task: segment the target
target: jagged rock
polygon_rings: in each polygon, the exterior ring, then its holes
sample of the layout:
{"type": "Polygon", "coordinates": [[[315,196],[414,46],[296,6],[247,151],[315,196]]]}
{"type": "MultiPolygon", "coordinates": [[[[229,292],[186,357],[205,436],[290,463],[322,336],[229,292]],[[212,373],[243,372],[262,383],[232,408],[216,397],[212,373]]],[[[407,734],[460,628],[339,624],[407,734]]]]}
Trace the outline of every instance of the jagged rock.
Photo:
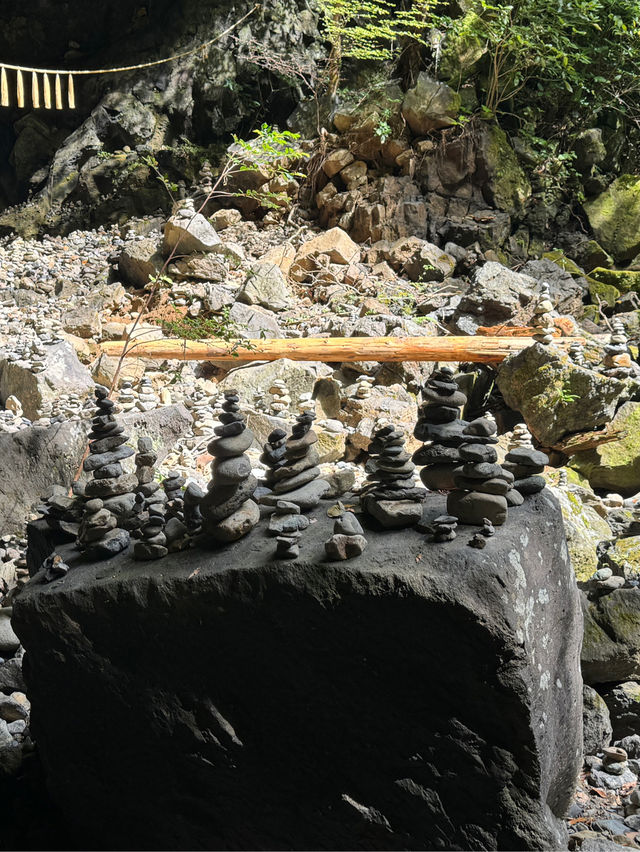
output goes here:
{"type": "MultiPolygon", "coordinates": [[[[272,338],[281,338],[283,335],[276,318],[272,312],[258,306],[250,306],[235,302],[230,311],[230,317],[236,324],[234,331],[237,337],[249,339],[272,338]]],[[[227,362],[224,369],[229,369],[227,362]]]]}
{"type": "Polygon", "coordinates": [[[238,300],[250,305],[258,304],[267,309],[274,311],[281,311],[293,306],[293,295],[282,271],[276,264],[254,263],[251,268],[238,294],[238,300]]]}
{"type": "Polygon", "coordinates": [[[42,412],[43,403],[53,403],[62,394],[78,394],[81,398],[94,388],[94,382],[87,368],[81,364],[72,346],[66,342],[60,342],[46,347],[46,366],[44,370],[35,374],[21,361],[14,362],[0,357],[0,402],[4,403],[8,396],[15,396],[21,403],[25,416],[31,420],[37,419],[42,412]]]}
{"type": "Polygon", "coordinates": [[[415,86],[406,92],[402,105],[402,115],[415,135],[425,135],[434,130],[454,125],[461,106],[461,96],[448,86],[431,78],[426,72],[420,72],[415,86]]]}
{"type": "Polygon", "coordinates": [[[543,446],[551,446],[572,433],[590,431],[608,424],[612,419],[617,406],[627,391],[627,385],[619,380],[607,377],[586,368],[575,365],[564,351],[537,343],[516,354],[507,357],[500,367],[497,379],[498,386],[508,406],[521,412],[530,430],[543,446]],[[554,413],[553,417],[548,416],[550,411],[554,413]]]}
{"type": "Polygon", "coordinates": [[[128,242],[123,249],[118,261],[118,268],[125,281],[138,288],[147,288],[150,284],[150,278],[158,273],[163,264],[163,259],[159,249],[160,248],[159,239],[148,237],[144,239],[128,242]]]}
{"type": "Polygon", "coordinates": [[[205,252],[213,250],[221,241],[213,227],[201,213],[187,213],[181,216],[179,211],[177,215],[172,216],[165,225],[162,246],[162,252],[166,258],[178,245],[178,253],[187,254],[198,252],[205,252]]]}
{"type": "Polygon", "coordinates": [[[640,250],[640,176],[627,174],[617,177],[609,187],[592,201],[585,202],[584,208],[597,241],[605,251],[611,254],[618,264],[633,259],[640,250]]]}
{"type": "MultiPolygon", "coordinates": [[[[161,569],[122,556],[115,571],[89,564],[48,585],[35,578],[14,602],[14,626],[27,652],[33,730],[56,804],[87,841],[114,848],[273,847],[285,836],[291,848],[429,848],[438,836],[444,847],[506,849],[564,848],[567,840],[561,820],[572,799],[581,757],[581,685],[577,661],[582,626],[558,508],[547,491],[533,497],[481,551],[466,547],[464,536],[424,555],[424,532],[368,532],[370,560],[326,563],[323,548],[333,526],[324,509],[314,511],[298,561],[273,561],[257,531],[215,555],[197,550],[165,556],[161,569]],[[142,626],[146,635],[164,635],[162,644],[137,642],[142,626]],[[375,807],[375,819],[363,818],[363,810],[375,807]],[[210,806],[224,797],[223,812],[210,806]]],[[[433,497],[433,517],[442,514],[445,502],[433,497]]]]}
{"type": "Polygon", "coordinates": [[[607,521],[598,514],[593,507],[584,503],[576,493],[562,489],[553,489],[554,493],[560,504],[572,566],[578,582],[586,582],[598,568],[598,555],[596,549],[599,542],[609,539],[612,533],[607,521]]]}
{"type": "Polygon", "coordinates": [[[70,485],[81,463],[86,444],[87,426],[79,422],[55,423],[46,428],[28,427],[13,433],[0,432],[0,525],[3,532],[22,533],[24,520],[32,509],[53,486],[62,483],[70,485]]]}
{"type": "Polygon", "coordinates": [[[611,429],[622,430],[621,436],[618,440],[600,445],[596,449],[578,453],[571,459],[571,467],[587,478],[593,488],[613,490],[625,496],[630,496],[640,491],[640,457],[637,446],[637,438],[640,427],[640,402],[625,402],[611,419],[611,429]]]}
{"type": "Polygon", "coordinates": [[[583,309],[583,299],[588,287],[587,280],[581,273],[573,274],[548,258],[544,258],[537,260],[530,260],[520,269],[521,274],[529,276],[538,282],[538,288],[542,282],[548,283],[552,300],[559,313],[575,316],[580,316],[583,309]]]}
{"type": "Polygon", "coordinates": [[[585,684],[583,688],[583,750],[585,755],[594,755],[601,752],[603,748],[608,747],[612,740],[612,728],[609,710],[605,701],[593,688],[585,684]]]}
{"type": "Polygon", "coordinates": [[[603,697],[609,710],[614,740],[618,740],[622,738],[636,734],[640,728],[640,684],[634,681],[628,681],[619,684],[603,693],[603,697]]]}
{"type": "Polygon", "coordinates": [[[531,195],[531,186],[527,177],[519,162],[514,150],[509,143],[506,133],[498,125],[483,124],[477,143],[476,179],[483,184],[482,189],[486,202],[516,218],[521,218],[525,211],[527,202],[531,195]]]}
{"type": "Polygon", "coordinates": [[[433,281],[440,282],[453,274],[456,262],[453,257],[433,244],[415,237],[400,238],[389,247],[388,258],[393,268],[398,270],[402,275],[406,275],[410,280],[425,283],[433,281]]]}
{"type": "Polygon", "coordinates": [[[490,260],[473,273],[471,288],[462,295],[455,315],[471,314],[477,318],[477,325],[492,325],[512,321],[524,325],[533,313],[533,296],[539,285],[533,277],[511,270],[499,263],[490,260]]]}
{"type": "Polygon", "coordinates": [[[634,588],[617,588],[609,594],[604,595],[593,601],[588,601],[585,594],[581,593],[584,621],[584,636],[582,650],[582,669],[585,682],[591,684],[640,679],[640,643],[638,639],[640,632],[640,592],[634,588]]]}
{"type": "Polygon", "coordinates": [[[315,259],[320,255],[326,255],[330,262],[345,265],[360,261],[360,248],[342,228],[334,227],[303,243],[298,250],[291,268],[291,276],[296,280],[303,280],[307,273],[315,268],[315,259]]]}

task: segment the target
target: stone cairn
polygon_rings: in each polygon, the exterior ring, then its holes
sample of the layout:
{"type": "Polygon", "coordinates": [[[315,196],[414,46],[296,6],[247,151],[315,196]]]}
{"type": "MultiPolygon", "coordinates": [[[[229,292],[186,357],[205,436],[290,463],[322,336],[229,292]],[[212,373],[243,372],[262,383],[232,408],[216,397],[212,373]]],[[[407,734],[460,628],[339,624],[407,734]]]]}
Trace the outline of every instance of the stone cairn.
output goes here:
{"type": "Polygon", "coordinates": [[[312,392],[306,392],[299,395],[298,410],[300,414],[312,413],[315,414],[316,408],[313,398],[312,392]]]}
{"type": "Polygon", "coordinates": [[[584,354],[584,345],[579,341],[573,341],[570,345],[568,352],[569,357],[576,366],[587,366],[584,354]]]}
{"type": "Polygon", "coordinates": [[[152,440],[148,437],[139,437],[137,445],[138,451],[135,458],[137,486],[136,491],[136,500],[132,522],[132,529],[139,529],[146,514],[152,507],[157,507],[164,515],[164,505],[166,501],[166,496],[160,485],[155,479],[155,466],[157,459],[157,455],[153,448],[152,440]]]}
{"type": "Polygon", "coordinates": [[[147,412],[156,408],[159,403],[159,399],[154,391],[150,379],[146,378],[142,378],[138,387],[138,397],[136,403],[136,407],[143,412],[147,412]]]}
{"type": "Polygon", "coordinates": [[[399,528],[409,526],[421,520],[422,514],[422,503],[427,495],[425,489],[417,487],[414,478],[415,465],[406,451],[404,433],[396,428],[392,423],[384,426],[376,431],[369,446],[370,457],[366,467],[368,475],[361,494],[361,503],[365,511],[379,522],[384,528],[399,528]]]}
{"type": "Polygon", "coordinates": [[[208,451],[215,458],[211,465],[212,477],[200,506],[203,518],[202,529],[205,534],[221,542],[229,542],[237,540],[249,532],[259,521],[260,513],[257,505],[252,498],[259,482],[252,473],[251,462],[245,453],[253,443],[254,435],[247,427],[239,405],[239,395],[233,390],[225,390],[223,410],[219,417],[222,425],[215,427],[214,432],[216,436],[208,445],[208,451]]]}
{"type": "Polygon", "coordinates": [[[270,406],[270,414],[277,416],[284,417],[288,411],[291,404],[291,397],[289,394],[286,383],[282,380],[276,379],[269,388],[269,392],[272,396],[272,400],[270,406]]]}
{"type": "Polygon", "coordinates": [[[350,512],[345,512],[334,522],[333,534],[325,543],[325,552],[330,560],[342,561],[357,557],[362,554],[367,546],[367,542],[363,529],[356,516],[350,512]]]}
{"type": "Polygon", "coordinates": [[[514,475],[513,489],[523,496],[534,494],[543,490],[546,484],[545,480],[540,474],[544,472],[545,466],[549,464],[549,458],[545,453],[534,449],[531,434],[525,424],[517,424],[514,428],[508,451],[502,467],[514,475]]]}
{"type": "Polygon", "coordinates": [[[205,492],[195,483],[191,482],[186,487],[183,500],[184,522],[189,537],[193,538],[201,532],[203,518],[200,507],[202,500],[205,496],[205,492]]]}
{"type": "Polygon", "coordinates": [[[469,542],[468,541],[469,546],[482,549],[486,546],[487,538],[492,537],[495,533],[495,528],[489,519],[484,518],[482,528],[479,532],[474,534],[469,542]]]}
{"type": "Polygon", "coordinates": [[[184,549],[190,545],[190,540],[188,536],[188,528],[184,521],[184,499],[183,490],[186,480],[178,471],[170,470],[163,481],[162,486],[166,495],[165,524],[164,533],[166,537],[169,552],[174,552],[184,549]]]}
{"type": "Polygon", "coordinates": [[[122,412],[126,412],[132,410],[136,404],[136,394],[130,381],[123,381],[119,392],[117,401],[119,407],[122,412]]]}
{"type": "Polygon", "coordinates": [[[111,509],[118,507],[122,515],[125,515],[123,495],[132,495],[137,485],[135,474],[125,474],[120,462],[134,454],[133,449],[125,445],[129,439],[113,414],[115,403],[108,399],[109,389],[97,384],[95,390],[97,412],[92,421],[92,430],[89,434],[89,454],[83,464],[84,470],[94,476],[85,484],[84,493],[86,500],[85,511],[78,535],[78,545],[94,558],[102,558],[114,555],[127,547],[129,543],[129,532],[118,527],[118,520],[111,509]]]}
{"type": "Polygon", "coordinates": [[[451,515],[442,515],[435,518],[431,525],[432,531],[431,541],[438,543],[442,543],[454,540],[456,537],[456,530],[458,519],[451,515]]]}
{"type": "Polygon", "coordinates": [[[309,525],[309,519],[300,513],[300,506],[284,500],[276,502],[275,510],[270,519],[268,530],[270,534],[276,536],[276,558],[296,558],[299,554],[299,541],[303,532],[309,525]]]}
{"type": "Polygon", "coordinates": [[[455,471],[454,478],[455,490],[451,491],[447,498],[447,510],[450,515],[456,516],[461,523],[482,526],[486,519],[497,526],[503,524],[507,518],[508,503],[506,495],[512,490],[513,475],[501,467],[497,462],[497,453],[493,445],[497,444],[495,424],[483,418],[479,418],[467,425],[463,431],[464,441],[458,449],[463,464],[455,471]]]}
{"type": "Polygon", "coordinates": [[[628,340],[623,323],[618,319],[612,319],[612,331],[609,344],[605,345],[602,363],[603,369],[603,374],[615,378],[625,378],[631,375],[632,371],[632,363],[628,346],[628,340]]]}
{"type": "Polygon", "coordinates": [[[268,467],[266,482],[272,493],[261,496],[260,502],[269,506],[276,506],[277,502],[282,499],[295,504],[303,511],[309,510],[318,505],[321,498],[330,487],[326,480],[319,479],[320,471],[318,464],[319,457],[315,445],[319,437],[311,427],[315,418],[314,413],[309,412],[296,416],[291,436],[287,438],[283,429],[276,429],[268,437],[261,459],[268,467]]]}
{"type": "Polygon", "coordinates": [[[468,423],[460,419],[460,409],[466,402],[466,395],[460,391],[450,368],[444,367],[434,372],[427,381],[422,391],[423,401],[420,407],[413,435],[419,440],[427,442],[413,454],[413,462],[424,466],[419,474],[426,488],[434,491],[446,491],[454,488],[454,473],[462,461],[458,448],[464,441],[463,430],[468,423]]]}
{"type": "Polygon", "coordinates": [[[143,515],[142,524],[138,533],[140,538],[134,543],[133,555],[136,560],[152,560],[162,558],[168,554],[167,541],[164,530],[165,524],[164,505],[155,503],[148,507],[143,515]]]}
{"type": "Polygon", "coordinates": [[[536,303],[532,322],[535,330],[532,338],[537,342],[546,345],[552,344],[555,328],[551,312],[554,307],[550,295],[549,285],[544,282],[541,286],[541,291],[536,303]]]}
{"type": "Polygon", "coordinates": [[[354,393],[354,398],[362,400],[369,398],[371,395],[372,389],[375,383],[375,378],[367,375],[362,375],[358,376],[354,393]]]}

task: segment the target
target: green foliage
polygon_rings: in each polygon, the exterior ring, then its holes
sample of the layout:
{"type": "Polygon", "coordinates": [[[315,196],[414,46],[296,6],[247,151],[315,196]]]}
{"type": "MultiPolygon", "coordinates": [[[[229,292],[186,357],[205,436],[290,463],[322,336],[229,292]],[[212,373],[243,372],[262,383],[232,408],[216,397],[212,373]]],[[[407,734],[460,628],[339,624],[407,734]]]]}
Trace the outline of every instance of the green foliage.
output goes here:
{"type": "Polygon", "coordinates": [[[319,0],[319,5],[321,10],[328,39],[333,46],[338,46],[341,56],[364,60],[386,60],[392,57],[400,39],[409,37],[421,41],[437,4],[436,0],[414,0],[407,9],[397,8],[397,4],[386,0],[319,0]]]}
{"type": "Polygon", "coordinates": [[[288,131],[281,131],[270,125],[263,123],[260,128],[253,130],[256,138],[251,140],[243,140],[234,135],[233,140],[240,150],[231,154],[228,165],[232,171],[254,171],[258,168],[266,169],[272,177],[279,176],[287,180],[292,180],[298,177],[304,177],[300,171],[290,171],[289,162],[306,158],[310,154],[301,150],[297,144],[301,135],[288,131]]]}

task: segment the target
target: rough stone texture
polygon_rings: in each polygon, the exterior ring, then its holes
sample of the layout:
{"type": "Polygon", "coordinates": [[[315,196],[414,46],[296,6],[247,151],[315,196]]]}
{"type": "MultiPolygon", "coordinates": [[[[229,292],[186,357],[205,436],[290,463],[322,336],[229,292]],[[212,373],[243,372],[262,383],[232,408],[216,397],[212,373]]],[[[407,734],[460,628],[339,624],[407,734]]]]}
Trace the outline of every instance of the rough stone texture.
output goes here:
{"type": "Polygon", "coordinates": [[[541,259],[528,261],[522,268],[521,273],[537,280],[538,286],[542,283],[548,283],[553,303],[560,314],[566,314],[574,316],[581,316],[583,309],[583,298],[588,287],[587,279],[581,274],[581,270],[575,270],[568,259],[564,258],[565,268],[547,257],[541,259]]]}
{"type": "Polygon", "coordinates": [[[159,249],[161,243],[157,238],[147,237],[147,238],[128,243],[124,248],[118,260],[118,268],[125,280],[136,287],[143,288],[150,286],[150,278],[158,273],[163,264],[163,259],[159,249]]]}
{"type": "Polygon", "coordinates": [[[640,728],[640,683],[629,681],[617,685],[602,694],[609,709],[613,731],[614,740],[636,734],[640,728]]]}
{"type": "Polygon", "coordinates": [[[40,499],[53,485],[70,483],[81,462],[86,442],[86,426],[79,422],[66,422],[61,424],[54,424],[46,428],[28,427],[15,433],[0,433],[0,528],[6,533],[23,534],[25,518],[40,499]]]}
{"type": "Polygon", "coordinates": [[[286,383],[288,392],[291,398],[291,406],[294,410],[299,402],[301,395],[313,391],[316,382],[320,377],[331,375],[332,371],[327,365],[321,362],[298,362],[283,358],[272,362],[243,365],[231,370],[219,384],[220,390],[237,389],[241,400],[250,406],[253,404],[254,394],[261,393],[265,402],[269,403],[274,398],[268,391],[276,379],[283,379],[286,383]]]}
{"type": "Polygon", "coordinates": [[[640,590],[636,588],[620,588],[590,603],[582,592],[581,594],[584,618],[584,636],[582,650],[582,671],[585,682],[589,684],[606,683],[640,678],[640,590]]]}
{"type": "Polygon", "coordinates": [[[547,347],[537,343],[505,359],[499,369],[497,383],[508,406],[521,412],[532,434],[545,446],[551,446],[572,433],[594,430],[609,423],[627,388],[625,383],[575,365],[565,352],[552,346],[547,347]]]}
{"type": "Polygon", "coordinates": [[[532,296],[539,289],[537,281],[530,276],[513,271],[499,263],[490,260],[474,272],[471,288],[462,297],[458,307],[457,314],[469,313],[477,316],[477,325],[491,325],[511,320],[524,324],[531,315],[533,308],[532,296]]]}
{"type": "Polygon", "coordinates": [[[598,555],[596,549],[599,542],[612,538],[612,532],[606,520],[599,515],[592,506],[584,504],[579,496],[567,490],[554,488],[553,492],[560,503],[572,566],[577,580],[581,582],[588,580],[598,567],[598,555]]]}
{"type": "Polygon", "coordinates": [[[94,382],[87,368],[82,365],[77,356],[73,347],[65,341],[46,347],[46,368],[35,375],[22,361],[13,362],[6,359],[0,359],[0,402],[4,404],[5,400],[12,395],[20,400],[25,416],[31,420],[36,420],[41,412],[43,402],[48,401],[52,403],[62,394],[74,393],[84,396],[94,387],[94,382]]]}
{"type": "Polygon", "coordinates": [[[595,755],[611,744],[612,738],[612,729],[609,711],[606,703],[596,690],[585,684],[583,688],[583,749],[585,755],[595,755]]]}
{"type": "Polygon", "coordinates": [[[186,254],[197,252],[205,252],[213,250],[221,241],[213,227],[202,214],[196,213],[192,215],[179,215],[173,216],[165,223],[162,245],[162,253],[167,257],[175,248],[179,253],[186,254]]]}
{"type": "Polygon", "coordinates": [[[415,86],[407,91],[402,104],[402,115],[413,132],[418,135],[424,135],[433,130],[451,126],[456,123],[455,119],[460,109],[461,101],[460,95],[448,86],[431,78],[426,72],[420,72],[415,86]]]}
{"type": "Polygon", "coordinates": [[[632,260],[640,250],[640,177],[636,175],[621,175],[602,193],[593,200],[585,203],[584,208],[596,239],[605,251],[610,253],[617,263],[632,260]]]}
{"type": "Polygon", "coordinates": [[[282,311],[293,305],[293,295],[282,271],[279,266],[274,263],[256,263],[252,266],[246,279],[238,293],[238,299],[250,305],[258,304],[267,309],[275,311],[282,311]]]}
{"type": "MultiPolygon", "coordinates": [[[[342,849],[559,849],[567,843],[559,817],[569,805],[581,757],[582,688],[577,661],[582,625],[558,507],[547,492],[510,512],[510,523],[480,551],[466,546],[467,530],[447,545],[425,544],[423,532],[364,532],[370,544],[363,556],[343,563],[326,562],[324,547],[334,522],[320,509],[301,540],[301,558],[291,562],[274,562],[264,520],[251,535],[219,552],[170,555],[153,567],[123,557],[77,570],[46,586],[36,578],[14,603],[14,627],[27,651],[25,671],[32,708],[32,725],[53,797],[86,836],[109,848],[342,849]]],[[[427,518],[443,513],[444,501],[436,496],[427,503],[427,518]]]]}
{"type": "Polygon", "coordinates": [[[482,127],[477,144],[477,178],[483,185],[483,193],[488,203],[512,216],[519,217],[524,213],[527,201],[531,195],[531,186],[504,131],[496,125],[487,124],[482,127]]]}
{"type": "Polygon", "coordinates": [[[606,489],[629,497],[640,491],[640,402],[627,402],[620,407],[611,421],[611,428],[622,432],[620,439],[610,443],[603,444],[593,450],[576,454],[571,461],[571,466],[588,479],[591,487],[606,489]]]}

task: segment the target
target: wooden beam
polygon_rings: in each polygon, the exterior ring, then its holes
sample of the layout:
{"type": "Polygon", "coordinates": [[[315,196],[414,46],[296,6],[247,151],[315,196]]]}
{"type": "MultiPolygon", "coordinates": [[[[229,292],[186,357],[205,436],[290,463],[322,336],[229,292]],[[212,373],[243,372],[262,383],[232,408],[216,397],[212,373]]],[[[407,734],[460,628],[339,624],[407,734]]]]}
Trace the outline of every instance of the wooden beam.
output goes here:
{"type": "MultiPolygon", "coordinates": [[[[286,358],[299,361],[345,362],[366,361],[391,362],[416,361],[435,361],[497,363],[509,355],[520,351],[535,342],[529,337],[490,337],[456,336],[426,337],[378,337],[266,339],[224,341],[215,339],[205,340],[172,340],[168,339],[134,342],[127,348],[126,357],[137,357],[156,360],[214,361],[238,363],[261,360],[270,361],[286,358]]],[[[125,345],[124,341],[111,341],[100,344],[99,351],[113,357],[121,357],[125,345]]],[[[553,344],[565,348],[575,341],[585,342],[584,338],[560,338],[553,344]]]]}

